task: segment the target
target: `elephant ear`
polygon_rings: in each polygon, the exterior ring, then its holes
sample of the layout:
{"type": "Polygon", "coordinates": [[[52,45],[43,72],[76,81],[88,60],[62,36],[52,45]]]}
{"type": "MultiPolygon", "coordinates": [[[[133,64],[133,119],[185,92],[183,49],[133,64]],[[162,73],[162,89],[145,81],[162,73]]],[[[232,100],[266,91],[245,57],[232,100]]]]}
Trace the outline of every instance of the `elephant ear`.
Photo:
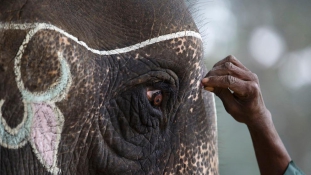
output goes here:
{"type": "Polygon", "coordinates": [[[56,174],[59,170],[56,165],[57,161],[58,147],[60,141],[60,137],[64,121],[61,113],[57,107],[51,104],[43,103],[32,103],[33,113],[33,120],[31,130],[30,141],[33,149],[37,157],[40,161],[47,169],[50,173],[56,174]]]}

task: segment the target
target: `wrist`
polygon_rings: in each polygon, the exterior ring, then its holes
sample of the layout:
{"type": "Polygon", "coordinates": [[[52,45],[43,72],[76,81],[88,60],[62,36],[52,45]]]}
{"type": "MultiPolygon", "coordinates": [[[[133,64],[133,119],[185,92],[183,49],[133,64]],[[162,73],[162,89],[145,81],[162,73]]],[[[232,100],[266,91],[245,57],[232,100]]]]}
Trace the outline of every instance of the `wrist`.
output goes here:
{"type": "Polygon", "coordinates": [[[262,112],[255,114],[257,115],[251,116],[252,120],[248,121],[250,122],[245,123],[249,129],[255,129],[271,127],[271,124],[273,127],[273,123],[270,111],[269,110],[265,108],[262,112]]]}

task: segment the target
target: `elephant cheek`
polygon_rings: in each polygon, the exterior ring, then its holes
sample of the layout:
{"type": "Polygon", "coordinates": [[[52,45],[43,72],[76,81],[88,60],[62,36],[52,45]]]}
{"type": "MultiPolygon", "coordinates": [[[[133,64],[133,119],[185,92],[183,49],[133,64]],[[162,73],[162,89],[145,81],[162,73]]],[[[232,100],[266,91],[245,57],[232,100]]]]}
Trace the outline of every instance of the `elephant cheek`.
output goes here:
{"type": "Polygon", "coordinates": [[[176,154],[170,158],[169,162],[174,161],[173,167],[169,168],[167,166],[167,173],[188,174],[218,174],[218,161],[217,142],[216,140],[217,136],[216,119],[214,101],[214,97],[212,93],[206,92],[203,90],[199,90],[199,97],[195,100],[192,98],[187,99],[179,109],[180,109],[176,114],[174,131],[177,137],[173,138],[177,148],[176,154]]]}

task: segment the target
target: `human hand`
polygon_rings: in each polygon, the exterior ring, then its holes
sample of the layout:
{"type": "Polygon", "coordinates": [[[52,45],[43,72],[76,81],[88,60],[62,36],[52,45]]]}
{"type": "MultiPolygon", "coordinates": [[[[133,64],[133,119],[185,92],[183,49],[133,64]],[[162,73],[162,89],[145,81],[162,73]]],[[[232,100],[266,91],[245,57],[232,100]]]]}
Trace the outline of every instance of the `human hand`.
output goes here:
{"type": "Polygon", "coordinates": [[[236,120],[247,125],[251,125],[253,124],[271,117],[270,113],[265,106],[261,93],[259,82],[257,75],[253,73],[249,70],[238,60],[233,56],[230,55],[224,59],[215,64],[213,68],[208,73],[204,79],[202,79],[202,83],[205,89],[214,93],[221,99],[227,112],[236,120]]]}

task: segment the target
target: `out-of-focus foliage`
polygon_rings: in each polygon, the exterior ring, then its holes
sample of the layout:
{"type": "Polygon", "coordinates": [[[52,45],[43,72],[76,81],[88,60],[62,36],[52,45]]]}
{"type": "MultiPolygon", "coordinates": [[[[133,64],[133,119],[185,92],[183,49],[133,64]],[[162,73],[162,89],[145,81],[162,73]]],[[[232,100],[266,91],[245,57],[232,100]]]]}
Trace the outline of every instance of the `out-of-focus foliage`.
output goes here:
{"type": "MultiPolygon", "coordinates": [[[[311,0],[260,0],[200,0],[190,9],[194,12],[194,16],[204,40],[205,52],[205,60],[206,64],[209,69],[219,60],[230,54],[235,55],[247,67],[259,76],[263,96],[267,107],[271,111],[276,128],[292,158],[301,169],[308,174],[311,170],[311,74],[311,0]]],[[[219,145],[220,169],[220,174],[255,175],[259,173],[250,137],[246,126],[235,121],[226,113],[219,99],[217,97],[219,145]]]]}

